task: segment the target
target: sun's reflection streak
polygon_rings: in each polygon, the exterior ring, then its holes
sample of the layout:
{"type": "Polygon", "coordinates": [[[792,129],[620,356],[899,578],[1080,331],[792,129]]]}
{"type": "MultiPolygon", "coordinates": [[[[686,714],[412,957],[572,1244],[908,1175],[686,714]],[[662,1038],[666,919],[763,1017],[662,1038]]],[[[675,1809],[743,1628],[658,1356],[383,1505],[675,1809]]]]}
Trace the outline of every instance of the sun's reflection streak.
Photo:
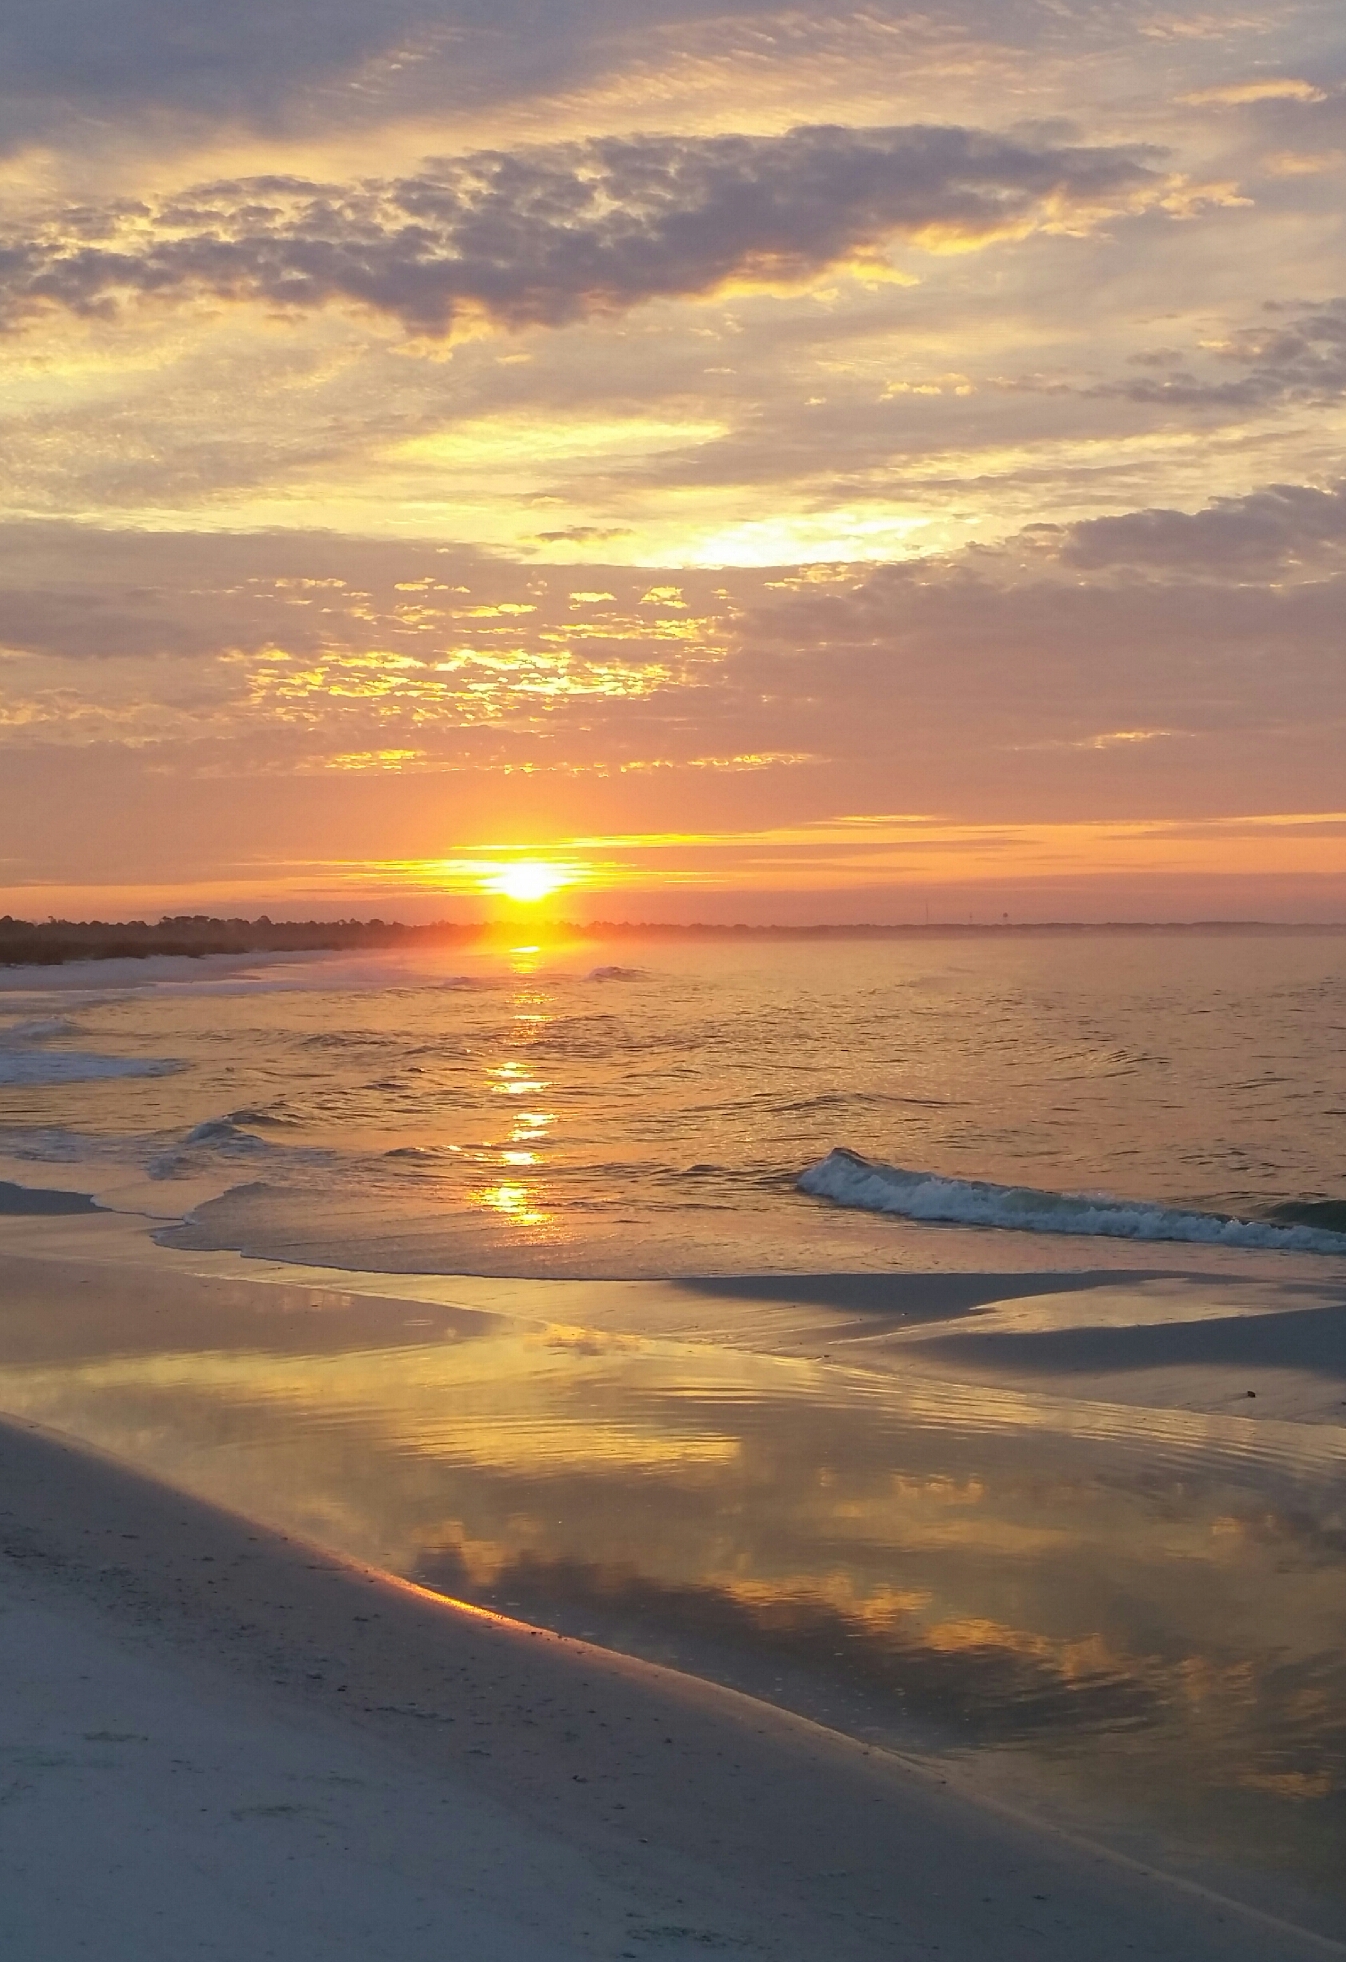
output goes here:
{"type": "Polygon", "coordinates": [[[516,1063],[506,1063],[488,1069],[487,1074],[492,1081],[490,1086],[493,1094],[515,1096],[542,1090],[548,1087],[544,1080],[529,1077],[523,1074],[524,1065],[516,1063]]]}
{"type": "Polygon", "coordinates": [[[521,1226],[536,1226],[550,1224],[552,1217],[550,1213],[538,1209],[534,1204],[529,1188],[523,1184],[503,1183],[478,1189],[471,1195],[477,1203],[494,1211],[521,1226]]]}
{"type": "MultiPolygon", "coordinates": [[[[557,1220],[538,1177],[545,1161],[541,1147],[556,1143],[557,1112],[532,1105],[529,1109],[512,1109],[505,1140],[489,1152],[505,1176],[475,1188],[467,1194],[471,1204],[536,1236],[537,1229],[557,1228],[557,1220]],[[533,1170],[535,1179],[526,1182],[517,1175],[527,1169],[533,1170]]],[[[511,966],[520,983],[510,1002],[510,1025],[504,1040],[508,1048],[528,1051],[555,1021],[551,990],[535,978],[542,947],[529,946],[510,949],[511,966]]],[[[484,1066],[487,1094],[493,1097],[536,1100],[554,1087],[526,1056],[508,1054],[484,1066]]]]}

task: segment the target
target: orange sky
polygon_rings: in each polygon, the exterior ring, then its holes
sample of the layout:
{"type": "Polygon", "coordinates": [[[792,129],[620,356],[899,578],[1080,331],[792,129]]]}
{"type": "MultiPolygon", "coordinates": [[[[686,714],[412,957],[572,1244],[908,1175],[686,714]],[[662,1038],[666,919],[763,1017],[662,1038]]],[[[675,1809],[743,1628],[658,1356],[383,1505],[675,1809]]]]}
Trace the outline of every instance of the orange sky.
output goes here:
{"type": "Polygon", "coordinates": [[[1291,0],[1257,17],[1119,1],[1080,13],[1011,0],[846,11],[648,0],[547,10],[503,0],[486,16],[465,0],[240,0],[226,20],[170,0],[133,0],[114,48],[92,0],[49,14],[22,2],[0,22],[0,319],[6,368],[0,452],[0,909],[30,916],[192,909],[466,914],[494,904],[511,863],[542,861],[576,916],[808,918],[1345,916],[1342,621],[1346,616],[1346,27],[1328,0],[1291,0]]]}

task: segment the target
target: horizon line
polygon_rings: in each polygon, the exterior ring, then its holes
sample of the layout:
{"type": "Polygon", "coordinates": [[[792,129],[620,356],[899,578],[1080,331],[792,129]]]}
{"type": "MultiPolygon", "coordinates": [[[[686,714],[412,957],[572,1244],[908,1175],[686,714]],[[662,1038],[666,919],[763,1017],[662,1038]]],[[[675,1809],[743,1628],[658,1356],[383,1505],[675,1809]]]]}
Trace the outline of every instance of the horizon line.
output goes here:
{"type": "Polygon", "coordinates": [[[1215,929],[1346,932],[1346,920],[1279,920],[1239,915],[1172,919],[1144,917],[1018,919],[893,921],[739,922],[537,918],[531,921],[524,915],[502,915],[466,920],[444,916],[430,921],[409,921],[374,915],[363,918],[352,915],[288,917],[185,913],[160,915],[156,920],[56,917],[36,921],[7,913],[0,916],[0,934],[19,932],[37,935],[67,930],[160,933],[174,929],[246,929],[275,932],[310,929],[379,931],[421,935],[442,931],[464,934],[533,927],[546,933],[775,934],[798,936],[857,933],[869,934],[980,933],[1119,930],[1180,931],[1215,929]]]}

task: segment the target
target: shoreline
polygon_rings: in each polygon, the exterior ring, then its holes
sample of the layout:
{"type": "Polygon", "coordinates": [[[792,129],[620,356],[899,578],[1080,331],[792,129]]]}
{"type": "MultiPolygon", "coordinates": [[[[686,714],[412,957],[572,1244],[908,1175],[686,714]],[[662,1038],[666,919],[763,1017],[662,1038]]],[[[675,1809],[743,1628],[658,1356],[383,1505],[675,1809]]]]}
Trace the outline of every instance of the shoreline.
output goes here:
{"type": "Polygon", "coordinates": [[[161,1234],[220,1188],[213,1177],[182,1181],[172,1211],[163,1210],[163,1190],[138,1172],[92,1182],[93,1194],[61,1188],[28,1186],[35,1166],[0,1154],[0,1259],[144,1270],[147,1277],[314,1289],[340,1296],[589,1329],[606,1336],[707,1343],[788,1359],[810,1359],[887,1376],[900,1374],[1203,1416],[1335,1426],[1346,1424],[1346,1258],[1079,1239],[1042,1246],[1043,1236],[1003,1234],[999,1229],[943,1228],[953,1257],[969,1245],[1001,1256],[1001,1265],[827,1272],[617,1278],[527,1274],[515,1276],[329,1265],[167,1240],[161,1234]],[[1056,1266],[1015,1266],[1014,1256],[1057,1255],[1056,1266]]]}
{"type": "MultiPolygon", "coordinates": [[[[458,1604],[196,1500],[52,1433],[0,1419],[5,1571],[60,1617],[92,1617],[107,1636],[153,1659],[166,1682],[208,1673],[222,1694],[265,1705],[272,1725],[338,1724],[437,1782],[459,1811],[486,1808],[524,1840],[541,1836],[599,1882],[654,1910],[661,1956],[724,1945],[775,1957],[918,1955],[934,1945],[953,1959],[1108,1957],[1143,1952],[1161,1962],[1343,1955],[1341,1943],[975,1800],[932,1772],[736,1693],[458,1604]]],[[[614,1933],[581,1938],[580,1954],[621,1954],[614,1933]]],[[[538,1956],[566,1952],[545,1936],[538,1956]]]]}
{"type": "MultiPolygon", "coordinates": [[[[445,1603],[462,1590],[452,1563],[436,1562],[436,1536],[415,1538],[441,1514],[423,1513],[413,1472],[381,1489],[374,1459],[367,1504],[358,1467],[364,1443],[333,1483],[336,1459],[305,1458],[304,1427],[350,1389],[387,1399],[401,1382],[417,1386],[425,1404],[406,1407],[411,1430],[368,1433],[376,1448],[400,1450],[417,1437],[417,1409],[434,1412],[453,1437],[489,1419],[489,1406],[461,1408],[452,1375],[438,1376],[418,1362],[447,1344],[446,1355],[489,1349],[492,1342],[543,1348],[587,1367],[635,1367],[640,1358],[665,1366],[717,1358],[763,1395],[782,1371],[803,1395],[858,1396],[857,1415],[885,1384],[902,1386],[902,1407],[917,1421],[1001,1425],[1025,1477],[1051,1479],[1052,1435],[1091,1437],[1141,1463],[1150,1452],[1195,1452],[1193,1463],[1247,1459],[1275,1468],[1281,1460],[1322,1469],[1345,1454],[1346,1314],[1341,1287],[1325,1273],[1309,1308],[1302,1279],[1278,1288],[1252,1279],[1238,1287],[1217,1276],[1076,1270],[1029,1273],[859,1274],[739,1276],[652,1283],[388,1275],[286,1266],[224,1253],[193,1253],[160,1247],[148,1235],[148,1220],[123,1209],[91,1215],[11,1214],[0,1221],[0,1295],[5,1307],[0,1344],[0,1491],[18,1491],[6,1438],[15,1430],[50,1453],[56,1485],[75,1491],[71,1454],[84,1466],[82,1496],[63,1516],[45,1515],[30,1477],[28,1513],[7,1496],[0,1503],[13,1517],[0,1522],[31,1533],[46,1518],[58,1564],[76,1584],[66,1599],[85,1613],[92,1598],[124,1630],[136,1619],[169,1654],[181,1635],[198,1659],[269,1694],[283,1689],[288,1710],[345,1709],[347,1694],[328,1682],[310,1693],[309,1679],[331,1646],[316,1608],[298,1649],[290,1639],[308,1571],[345,1574],[345,1587],[378,1589],[380,1627],[391,1617],[424,1649],[427,1614],[437,1642],[451,1625],[454,1644],[476,1630],[468,1675],[489,1683],[522,1641],[527,1656],[552,1655],[548,1668],[597,1670],[606,1710],[618,1684],[640,1683],[661,1709],[691,1701],[737,1737],[744,1722],[758,1737],[828,1740],[829,1760],[850,1792],[854,1774],[873,1780],[881,1763],[909,1782],[899,1803],[911,1814],[916,1786],[968,1808],[954,1834],[970,1845],[976,1820],[998,1817],[1037,1848],[1074,1846],[1078,1858],[1144,1876],[1147,1890],[1192,1887],[1201,1902],[1238,1896],[1237,1915],[1284,1914],[1302,1930],[1318,1929],[1316,1953],[1346,1954],[1334,1939],[1346,1933],[1342,1904],[1277,1856],[1239,1868],[1225,1842],[1170,1842],[1162,1824],[1111,1805],[1106,1794],[1051,1785],[1026,1761],[976,1748],[950,1759],[913,1710],[887,1729],[869,1729],[859,1704],[849,1706],[794,1680],[787,1691],[772,1688],[769,1644],[758,1665],[747,1668],[707,1647],[633,1643],[607,1630],[601,1613],[557,1611],[531,1599],[511,1603],[518,1585],[505,1585],[472,1603],[445,1603]],[[117,1542],[127,1530],[158,1544],[148,1596],[143,1572],[125,1599],[72,1551],[72,1534],[110,1504],[144,1508],[146,1487],[158,1494],[155,1527],[148,1533],[106,1517],[105,1538],[117,1542]],[[299,1385],[306,1400],[280,1421],[299,1442],[290,1485],[290,1458],[254,1457],[252,1471],[230,1452],[253,1449],[227,1414],[256,1396],[289,1398],[299,1385]],[[278,1561],[270,1600],[237,1589],[238,1575],[219,1571],[238,1564],[240,1530],[250,1547],[265,1542],[278,1561]],[[204,1533],[233,1532],[232,1553],[205,1555],[163,1545],[160,1528],[175,1506],[204,1533]],[[492,1609],[515,1605],[552,1619],[552,1633],[492,1609]],[[287,1655],[285,1683],[270,1681],[268,1656],[287,1655]],[[1220,1359],[1220,1343],[1243,1342],[1242,1360],[1220,1359]],[[228,1601],[231,1621],[212,1621],[204,1609],[228,1601]],[[1258,1367],[1256,1401],[1244,1401],[1251,1362],[1258,1367]],[[247,1364],[242,1375],[218,1374],[235,1353],[247,1364]],[[605,1628],[602,1648],[580,1639],[593,1625],[605,1628]],[[1096,1839],[1077,1842],[1071,1830],[1083,1820],[1096,1839]],[[399,1357],[397,1377],[381,1375],[382,1359],[399,1357]],[[1189,1347],[1186,1357],[1164,1356],[1176,1337],[1189,1347]],[[178,1417],[164,1397],[187,1396],[178,1417]],[[1290,1352],[1277,1352],[1276,1336],[1289,1332],[1290,1352]],[[63,1401],[62,1382],[74,1386],[75,1401],[63,1401]],[[1297,1341],[1303,1368],[1289,1367],[1297,1341]],[[237,1638],[246,1623],[252,1647],[237,1638]]],[[[386,1656],[365,1657],[369,1673],[362,1717],[375,1725],[380,1749],[394,1745],[440,1776],[451,1759],[425,1752],[432,1731],[446,1750],[453,1727],[436,1721],[423,1652],[410,1690],[376,1686],[379,1668],[394,1668],[386,1656]],[[415,1731],[420,1740],[390,1737],[390,1728],[415,1731]],[[400,1716],[379,1705],[400,1704],[400,1716]]],[[[988,1948],[978,1930],[931,1923],[929,1939],[957,1958],[1012,1955],[999,1934],[988,1948]]],[[[508,1776],[493,1745],[493,1762],[469,1766],[474,1782],[495,1803],[519,1803],[510,1781],[527,1771],[516,1753],[508,1776]]],[[[447,1500],[466,1546],[488,1543],[494,1530],[488,1505],[475,1526],[446,1486],[447,1500]]],[[[594,1511],[574,1515],[600,1553],[615,1524],[594,1484],[594,1511]]],[[[606,1760],[600,1773],[578,1772],[611,1788],[632,1777],[664,1779],[658,1754],[642,1773],[606,1760]]],[[[517,1713],[529,1697],[558,1695],[556,1688],[529,1688],[520,1681],[509,1707],[517,1713]]],[[[133,1541],[114,1549],[123,1578],[141,1556],[133,1541]]],[[[792,1759],[797,1806],[807,1816],[806,1773],[792,1759]]],[[[1188,1959],[1206,1954],[1189,1932],[1171,1953],[1188,1959]]],[[[1280,1935],[1260,1951],[1269,1958],[1298,1953],[1280,1935]]],[[[548,1489],[535,1484],[509,1503],[526,1508],[548,1489]]],[[[622,1481],[621,1461],[603,1470],[601,1455],[589,1472],[622,1481]]],[[[761,1764],[752,1777],[769,1785],[787,1773],[761,1764]]],[[[1017,1622],[1023,1635],[1053,1628],[1030,1617],[1017,1622]]],[[[1148,1932],[1138,1944],[1147,1954],[1168,1955],[1148,1932]]],[[[601,1419],[604,1405],[589,1406],[580,1376],[582,1411],[601,1419]]],[[[835,1872],[846,1871],[847,1848],[837,1841],[835,1872]]],[[[739,1849],[729,1861],[739,1885],[745,1873],[739,1849]]],[[[669,1830],[666,1822],[644,1838],[661,1845],[669,1830]]],[[[1083,1948],[1063,1946],[1060,1962],[1073,1962],[1083,1948]]],[[[726,1848],[739,1844],[724,1827],[715,1835],[726,1848]]],[[[545,1805],[529,1829],[547,1831],[545,1805]]],[[[1024,1952],[1052,1958],[1059,1951],[1041,1946],[1024,1952]]],[[[730,1806],[734,1794],[726,1787],[715,1803],[730,1806]]],[[[783,1884],[775,1877],[763,1886],[772,1897],[783,1884]]],[[[1073,1670],[1068,1642],[1060,1666],[1073,1670]]],[[[1218,1946],[1211,1956],[1246,1952],[1218,1946]]],[[[893,1953],[890,1945],[853,1953],[893,1953]]],[[[1111,1747],[1100,1737],[1103,1766],[1111,1747]]],[[[1104,1954],[1091,1936],[1087,1952],[1104,1954]]],[[[398,1413],[391,1401],[379,1416],[398,1413]]],[[[732,1939],[752,1947],[747,1933],[732,1939]]],[[[770,1955],[793,1955],[776,1945],[770,1955]]]]}

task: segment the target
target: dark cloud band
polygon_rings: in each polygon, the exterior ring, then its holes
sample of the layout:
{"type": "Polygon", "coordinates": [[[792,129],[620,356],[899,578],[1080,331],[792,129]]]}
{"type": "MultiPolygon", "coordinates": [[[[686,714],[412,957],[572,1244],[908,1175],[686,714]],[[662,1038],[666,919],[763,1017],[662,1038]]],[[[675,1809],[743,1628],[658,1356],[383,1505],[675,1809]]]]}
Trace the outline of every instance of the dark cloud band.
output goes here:
{"type": "Polygon", "coordinates": [[[1189,514],[1175,510],[1153,509],[1081,522],[1072,526],[1060,553],[1064,563],[1090,571],[1126,566],[1151,571],[1205,570],[1235,574],[1244,569],[1273,568],[1307,559],[1322,548],[1346,546],[1346,482],[1325,490],[1303,485],[1275,485],[1238,497],[1217,499],[1200,511],[1189,514]]]}
{"type": "Polygon", "coordinates": [[[635,137],[444,160],[409,178],[341,187],[279,177],[215,184],[158,204],[69,211],[45,234],[0,241],[0,321],[11,328],[52,308],[88,316],[115,312],[130,300],[207,294],[305,310],[352,302],[397,318],[410,332],[443,337],[467,317],[509,328],[562,324],[660,299],[704,295],[735,281],[788,286],[852,260],[874,257],[896,238],[927,245],[974,244],[1050,224],[1079,228],[1096,216],[1150,203],[1163,192],[1153,153],[1130,148],[1034,146],[960,127],[801,128],[779,137],[635,137]]]}

